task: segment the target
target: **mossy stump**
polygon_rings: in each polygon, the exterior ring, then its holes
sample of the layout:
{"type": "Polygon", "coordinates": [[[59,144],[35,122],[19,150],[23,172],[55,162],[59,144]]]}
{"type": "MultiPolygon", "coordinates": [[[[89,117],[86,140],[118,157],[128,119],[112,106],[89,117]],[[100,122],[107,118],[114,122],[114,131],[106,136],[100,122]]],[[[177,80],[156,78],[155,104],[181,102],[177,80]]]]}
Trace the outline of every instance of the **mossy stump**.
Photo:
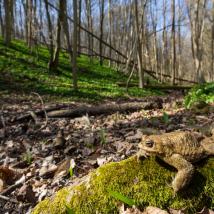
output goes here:
{"type": "Polygon", "coordinates": [[[109,163],[99,168],[84,178],[76,185],[64,188],[59,191],[51,198],[47,198],[36,206],[33,211],[33,214],[59,214],[66,213],[66,206],[72,208],[75,214],[113,213],[117,213],[121,202],[114,198],[109,194],[109,190],[118,192],[123,195],[133,199],[136,205],[142,209],[149,205],[158,207],[164,209],[170,208],[179,209],[185,209],[187,213],[193,213],[200,210],[205,206],[211,209],[214,209],[214,158],[211,158],[196,166],[197,170],[189,187],[185,190],[174,197],[172,188],[166,184],[171,182],[176,171],[156,158],[151,158],[145,159],[140,162],[137,161],[136,157],[132,157],[128,159],[117,163],[109,163]]]}

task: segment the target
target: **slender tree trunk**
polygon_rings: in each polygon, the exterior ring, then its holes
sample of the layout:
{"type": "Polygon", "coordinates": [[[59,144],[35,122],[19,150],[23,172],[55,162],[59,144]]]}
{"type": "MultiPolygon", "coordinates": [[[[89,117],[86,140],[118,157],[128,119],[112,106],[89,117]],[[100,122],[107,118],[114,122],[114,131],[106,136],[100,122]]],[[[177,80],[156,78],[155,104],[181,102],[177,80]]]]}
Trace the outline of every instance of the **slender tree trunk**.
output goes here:
{"type": "Polygon", "coordinates": [[[64,14],[64,10],[66,2],[66,0],[59,0],[59,9],[57,23],[56,39],[56,43],[54,52],[53,59],[52,63],[50,63],[49,68],[51,70],[57,70],[59,61],[59,57],[61,46],[61,32],[63,24],[64,18],[63,19],[64,14]]]}
{"type": "Polygon", "coordinates": [[[208,0],[196,0],[198,1],[190,2],[187,1],[187,6],[190,23],[191,29],[191,35],[192,53],[193,57],[195,66],[196,74],[196,78],[199,83],[204,81],[204,77],[202,73],[202,69],[203,51],[203,38],[204,26],[205,12],[207,1],[208,0]]]}
{"type": "Polygon", "coordinates": [[[51,65],[53,62],[54,49],[53,40],[53,31],[51,19],[49,11],[48,2],[48,0],[44,0],[45,4],[46,14],[48,24],[48,28],[49,42],[50,46],[49,44],[49,50],[50,56],[48,65],[48,69],[51,70],[51,65]]]}
{"type": "Polygon", "coordinates": [[[177,53],[178,57],[178,70],[177,75],[178,73],[178,78],[181,77],[181,57],[182,53],[181,40],[181,26],[182,22],[181,24],[182,15],[181,4],[181,0],[179,0],[178,3],[179,14],[178,23],[178,55],[177,53]]]}
{"type": "Polygon", "coordinates": [[[4,0],[5,17],[5,29],[4,34],[5,32],[4,37],[4,43],[8,46],[10,45],[12,37],[12,15],[13,11],[11,11],[12,6],[13,2],[12,0],[4,0]]]}
{"type": "Polygon", "coordinates": [[[0,19],[1,33],[2,37],[4,37],[4,26],[2,14],[2,0],[0,0],[0,19]]]}
{"type": "Polygon", "coordinates": [[[157,28],[157,1],[155,0],[154,2],[155,10],[156,8],[155,13],[152,9],[152,5],[151,3],[151,7],[150,11],[151,9],[152,22],[154,34],[153,35],[153,45],[154,57],[154,61],[153,66],[154,64],[153,68],[155,69],[152,69],[156,72],[156,76],[158,79],[158,51],[157,36],[157,32],[156,34],[157,28]]]}
{"type": "MultiPolygon", "coordinates": [[[[100,39],[103,40],[103,30],[104,14],[104,0],[99,0],[100,4],[100,39]]],[[[103,51],[103,45],[101,41],[100,40],[99,47],[100,61],[100,65],[103,65],[103,57],[102,59],[103,51]]]]}
{"type": "Polygon", "coordinates": [[[214,0],[212,0],[212,38],[211,36],[212,41],[211,45],[212,51],[212,58],[211,67],[211,71],[209,73],[209,77],[210,81],[213,81],[214,79],[214,0]]]}
{"type": "MultiPolygon", "coordinates": [[[[140,37],[139,20],[138,15],[139,17],[138,10],[138,0],[136,0],[134,1],[135,15],[135,25],[137,41],[137,51],[138,67],[139,83],[139,88],[143,88],[144,86],[144,72],[142,64],[142,43],[140,37]]],[[[143,23],[142,24],[143,26],[143,23]]]]}
{"type": "Polygon", "coordinates": [[[161,71],[161,75],[160,79],[162,83],[163,81],[163,74],[166,73],[166,63],[167,53],[166,55],[167,49],[167,45],[166,30],[166,0],[163,0],[163,25],[162,40],[162,62],[161,71]]]}
{"type": "Polygon", "coordinates": [[[74,90],[78,90],[77,81],[77,24],[78,20],[77,13],[77,1],[75,0],[73,0],[73,18],[74,22],[73,33],[73,56],[72,61],[73,59],[72,67],[73,65],[72,69],[73,85],[74,90]]]}
{"type": "Polygon", "coordinates": [[[175,31],[175,0],[172,0],[171,3],[171,7],[172,21],[171,38],[171,67],[172,75],[171,75],[172,77],[171,82],[173,86],[175,84],[176,70],[176,48],[175,31]]]}
{"type": "Polygon", "coordinates": [[[32,48],[30,47],[32,47],[33,33],[32,25],[33,19],[33,1],[31,0],[27,0],[28,3],[27,4],[27,29],[28,29],[27,32],[28,32],[27,37],[27,43],[28,47],[32,48]]]}
{"type": "MultiPolygon", "coordinates": [[[[85,0],[86,9],[87,23],[87,27],[90,32],[93,32],[92,21],[91,3],[91,0],[85,0]]],[[[93,57],[92,59],[93,51],[93,37],[89,34],[87,34],[88,44],[88,53],[90,57],[91,55],[90,59],[92,62],[93,57]]]]}
{"type": "Polygon", "coordinates": [[[69,28],[67,16],[67,0],[65,0],[65,4],[63,4],[63,8],[62,9],[64,14],[63,15],[63,28],[64,32],[67,45],[68,53],[69,51],[69,56],[71,64],[72,66],[72,47],[69,34],[69,28]]]}
{"type": "Polygon", "coordinates": [[[79,26],[81,25],[81,19],[82,5],[82,0],[79,0],[78,7],[78,33],[77,31],[78,39],[78,56],[80,56],[80,54],[79,54],[81,51],[81,30],[79,26]]]}
{"type": "MultiPolygon", "coordinates": [[[[111,11],[112,7],[111,9],[112,5],[112,0],[108,0],[108,18],[109,32],[109,43],[111,46],[112,36],[112,16],[111,11]]],[[[113,57],[111,56],[112,54],[111,48],[109,48],[109,58],[113,57]]],[[[109,60],[109,61],[109,65],[111,68],[112,64],[111,60],[109,60]]]]}

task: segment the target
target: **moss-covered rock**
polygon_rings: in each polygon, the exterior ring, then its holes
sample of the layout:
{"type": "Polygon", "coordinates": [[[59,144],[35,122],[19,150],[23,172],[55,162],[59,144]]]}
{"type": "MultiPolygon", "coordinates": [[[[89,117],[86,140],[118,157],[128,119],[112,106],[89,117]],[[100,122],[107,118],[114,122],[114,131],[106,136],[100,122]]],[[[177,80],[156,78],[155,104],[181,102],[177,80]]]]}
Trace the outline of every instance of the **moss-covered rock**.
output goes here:
{"type": "Polygon", "coordinates": [[[188,214],[200,210],[205,206],[212,209],[214,208],[214,158],[211,158],[198,166],[197,167],[197,171],[188,189],[179,194],[174,197],[172,188],[166,183],[171,183],[172,179],[176,172],[176,171],[156,158],[148,158],[139,163],[135,156],[118,163],[109,163],[99,168],[86,177],[76,185],[70,187],[66,187],[62,189],[55,195],[51,198],[48,198],[38,204],[34,209],[33,214],[57,214],[66,213],[66,205],[74,210],[75,214],[114,213],[118,213],[118,205],[119,201],[114,198],[109,194],[109,190],[115,191],[134,200],[136,204],[142,209],[149,205],[161,208],[173,208],[178,209],[185,208],[188,214]]]}

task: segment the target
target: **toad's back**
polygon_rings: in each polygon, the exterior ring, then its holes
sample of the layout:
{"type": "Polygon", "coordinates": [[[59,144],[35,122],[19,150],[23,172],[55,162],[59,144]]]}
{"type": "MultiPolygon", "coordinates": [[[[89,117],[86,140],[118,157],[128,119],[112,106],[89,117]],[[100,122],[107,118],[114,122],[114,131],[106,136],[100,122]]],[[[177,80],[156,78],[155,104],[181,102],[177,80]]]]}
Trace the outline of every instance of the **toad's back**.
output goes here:
{"type": "Polygon", "coordinates": [[[179,131],[181,132],[175,132],[169,133],[162,135],[163,139],[160,140],[165,144],[163,145],[170,148],[168,148],[171,153],[178,154],[182,155],[185,159],[191,162],[195,162],[205,157],[206,155],[206,153],[202,145],[201,146],[201,142],[199,139],[197,134],[189,132],[185,132],[179,131]]]}

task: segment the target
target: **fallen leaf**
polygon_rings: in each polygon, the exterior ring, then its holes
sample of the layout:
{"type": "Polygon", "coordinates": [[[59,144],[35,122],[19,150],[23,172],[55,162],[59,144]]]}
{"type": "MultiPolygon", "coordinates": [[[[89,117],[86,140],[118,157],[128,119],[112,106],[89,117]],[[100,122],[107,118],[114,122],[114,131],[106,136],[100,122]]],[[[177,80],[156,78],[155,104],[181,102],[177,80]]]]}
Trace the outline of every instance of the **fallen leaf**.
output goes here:
{"type": "Polygon", "coordinates": [[[162,210],[159,208],[151,206],[147,207],[145,210],[145,214],[170,214],[166,211],[162,210]]]}

